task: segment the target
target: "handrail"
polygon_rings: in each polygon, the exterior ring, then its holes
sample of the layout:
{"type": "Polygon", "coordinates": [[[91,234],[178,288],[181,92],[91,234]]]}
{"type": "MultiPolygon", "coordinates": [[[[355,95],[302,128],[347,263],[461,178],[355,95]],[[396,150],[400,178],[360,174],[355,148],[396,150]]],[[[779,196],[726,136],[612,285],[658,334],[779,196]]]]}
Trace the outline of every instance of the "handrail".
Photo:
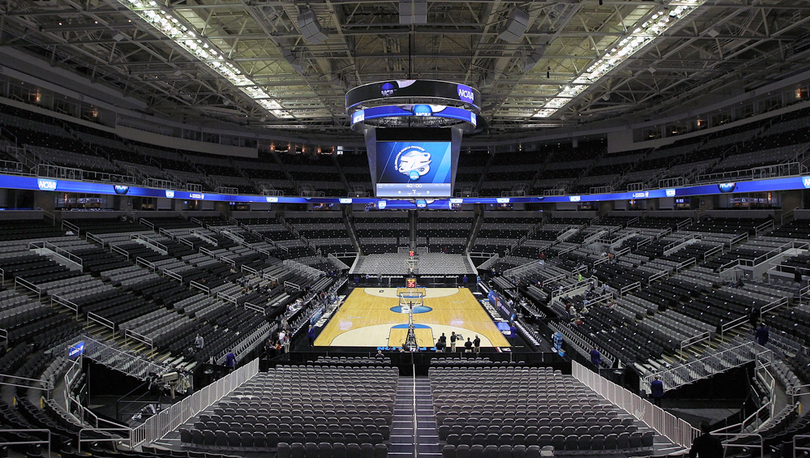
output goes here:
{"type": "Polygon", "coordinates": [[[666,437],[672,442],[684,448],[689,448],[695,438],[699,436],[700,431],[684,420],[678,418],[668,412],[624,388],[604,378],[576,361],[572,361],[572,376],[593,390],[607,400],[630,413],[650,427],[666,437]]]}
{"type": "Polygon", "coordinates": [[[622,297],[634,291],[639,290],[640,290],[641,286],[640,280],[635,282],[629,285],[627,285],[623,287],[619,290],[619,296],[622,297]]]}
{"type": "Polygon", "coordinates": [[[119,254],[123,256],[128,260],[131,260],[129,252],[122,248],[118,246],[114,245],[110,245],[110,252],[114,251],[119,254]]]}
{"type": "Polygon", "coordinates": [[[715,255],[719,251],[722,255],[723,249],[723,245],[721,244],[704,252],[703,258],[703,262],[707,262],[711,256],[715,255]]]}
{"type": "Polygon", "coordinates": [[[202,284],[195,281],[190,281],[189,283],[189,287],[192,288],[197,289],[201,291],[207,295],[211,295],[210,288],[207,286],[202,284]]]}
{"type": "Polygon", "coordinates": [[[38,286],[18,276],[15,279],[14,286],[15,284],[14,290],[17,291],[17,286],[21,286],[37,294],[38,297],[41,301],[42,295],[42,289],[38,286]]]}
{"type": "MultiPolygon", "coordinates": [[[[48,392],[52,391],[54,387],[52,382],[47,380],[24,377],[8,374],[4,374],[0,373],[0,385],[4,385],[25,388],[33,388],[42,389],[48,392]],[[9,380],[17,380],[21,382],[19,384],[9,380]],[[24,383],[29,382],[31,383],[24,383]]],[[[49,393],[48,397],[50,397],[49,393]]]]}
{"type": "Polygon", "coordinates": [[[67,261],[72,262],[79,265],[83,269],[83,260],[79,257],[68,251],[62,248],[47,241],[37,241],[35,242],[30,242],[28,246],[30,250],[33,247],[51,250],[54,254],[59,256],[67,261]],[[38,246],[39,243],[42,246],[38,246]]]}
{"type": "Polygon", "coordinates": [[[60,229],[63,230],[66,228],[73,232],[76,236],[80,235],[80,228],[75,224],[63,219],[61,223],[60,229]]]}
{"type": "MultiPolygon", "coordinates": [[[[639,378],[640,390],[646,390],[655,375],[659,376],[663,383],[670,385],[664,388],[670,389],[680,386],[677,381],[684,369],[690,371],[689,367],[693,367],[704,370],[707,366],[714,369],[716,373],[721,372],[726,369],[723,367],[714,367],[712,363],[719,360],[723,360],[727,355],[733,355],[733,361],[728,361],[729,364],[738,365],[741,359],[738,350],[746,350],[743,356],[754,356],[746,361],[756,360],[764,355],[770,355],[771,351],[752,343],[746,342],[719,352],[707,355],[695,360],[661,371],[644,376],[639,378]]],[[[698,379],[686,380],[687,383],[698,379]]]]}
{"type": "MultiPolygon", "coordinates": [[[[727,332],[743,325],[748,322],[748,316],[741,316],[729,322],[721,323],[721,336],[727,332]]],[[[763,315],[781,306],[788,306],[788,297],[781,297],[760,308],[763,315]]]]}
{"type": "Polygon", "coordinates": [[[141,257],[137,257],[136,260],[136,264],[142,266],[146,268],[152,272],[156,270],[155,264],[150,261],[146,260],[146,259],[141,257]]]}
{"type": "Polygon", "coordinates": [[[805,440],[810,439],[810,435],[804,434],[800,434],[798,435],[794,435],[792,439],[793,443],[793,458],[797,458],[797,451],[802,452],[810,452],[810,441],[806,441],[808,445],[800,445],[797,443],[797,439],[801,440],[805,440]]]}
{"type": "Polygon", "coordinates": [[[85,342],[85,350],[83,357],[99,362],[113,369],[142,380],[147,380],[149,372],[153,372],[160,375],[168,370],[168,366],[162,365],[126,351],[102,341],[100,341],[86,334],[79,338],[85,342]]]}
{"type": "Polygon", "coordinates": [[[79,309],[78,305],[71,301],[63,298],[57,295],[53,295],[51,298],[51,304],[56,303],[65,307],[75,312],[77,319],[79,315],[79,309]]]}
{"type": "Polygon", "coordinates": [[[182,283],[183,281],[183,277],[179,274],[170,270],[166,269],[163,269],[162,272],[164,276],[167,276],[177,281],[182,283]]]}
{"type": "Polygon", "coordinates": [[[154,240],[147,236],[140,234],[131,234],[130,237],[131,240],[140,240],[144,241],[147,245],[151,245],[152,247],[156,248],[162,252],[161,254],[167,255],[168,251],[167,247],[163,244],[154,240]]]}
{"type": "Polygon", "coordinates": [[[190,396],[149,418],[142,424],[132,430],[132,447],[153,443],[170,432],[175,430],[191,418],[229,394],[257,374],[259,369],[258,358],[248,363],[222,378],[196,391],[190,396]]]}
{"type": "Polygon", "coordinates": [[[47,434],[47,439],[34,439],[18,441],[10,441],[2,440],[2,446],[25,445],[42,445],[44,444],[47,449],[47,456],[51,456],[51,445],[52,441],[51,438],[52,432],[48,429],[2,429],[2,433],[23,433],[30,437],[37,437],[33,433],[43,433],[47,434]]]}
{"type": "Polygon", "coordinates": [[[95,242],[100,244],[103,248],[106,244],[104,240],[100,237],[93,234],[89,232],[85,232],[85,240],[91,240],[95,242]]]}
{"type": "Polygon", "coordinates": [[[133,448],[133,430],[130,428],[118,427],[120,428],[82,428],[77,435],[77,452],[81,455],[81,444],[87,442],[118,442],[124,440],[124,438],[111,436],[101,438],[96,436],[89,438],[82,438],[82,433],[87,432],[124,432],[128,433],[125,441],[128,442],[129,448],[133,448]]]}
{"type": "Polygon", "coordinates": [[[682,357],[684,349],[701,342],[707,341],[711,338],[711,334],[709,331],[705,331],[694,336],[681,341],[679,346],[681,355],[682,357]]]}
{"type": "Polygon", "coordinates": [[[126,329],[124,335],[125,333],[125,344],[128,338],[131,338],[144,344],[150,347],[150,355],[154,355],[154,343],[153,339],[149,337],[134,331],[130,329],[126,329]]]}
{"type": "Polygon", "coordinates": [[[775,164],[751,168],[747,169],[713,173],[695,176],[693,183],[705,183],[722,182],[730,180],[739,181],[746,181],[769,178],[793,176],[806,172],[807,167],[799,162],[786,162],[788,163],[775,164]]]}
{"type": "Polygon", "coordinates": [[[110,329],[114,338],[115,336],[115,325],[112,321],[101,316],[93,312],[88,312],[87,317],[89,321],[93,321],[101,325],[110,329]]]}
{"type": "Polygon", "coordinates": [[[760,458],[764,458],[764,441],[762,436],[757,433],[722,433],[712,432],[712,435],[719,436],[727,436],[733,439],[741,439],[751,437],[759,438],[758,444],[753,444],[747,441],[744,443],[735,444],[729,440],[723,440],[722,443],[725,448],[760,448],[760,458]]]}
{"type": "Polygon", "coordinates": [[[154,231],[155,227],[154,223],[151,222],[144,218],[140,218],[138,223],[148,227],[154,231]]]}
{"type": "Polygon", "coordinates": [[[138,184],[135,176],[117,174],[106,172],[99,172],[44,163],[39,163],[36,168],[36,177],[58,178],[71,180],[134,185],[138,184]]]}

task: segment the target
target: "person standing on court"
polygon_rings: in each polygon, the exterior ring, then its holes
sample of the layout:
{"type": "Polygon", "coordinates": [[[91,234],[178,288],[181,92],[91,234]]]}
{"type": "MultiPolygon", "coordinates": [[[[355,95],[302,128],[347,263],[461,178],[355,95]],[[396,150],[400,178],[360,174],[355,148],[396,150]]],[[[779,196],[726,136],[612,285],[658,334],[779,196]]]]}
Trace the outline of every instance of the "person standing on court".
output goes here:
{"type": "Polygon", "coordinates": [[[454,353],[456,350],[456,342],[457,338],[455,333],[454,330],[451,334],[450,339],[450,349],[451,353],[454,353]]]}
{"type": "Polygon", "coordinates": [[[481,341],[480,337],[477,335],[476,334],[474,341],[473,339],[474,350],[476,354],[480,353],[480,349],[481,341]]]}
{"type": "Polygon", "coordinates": [[[720,439],[710,434],[710,427],[708,423],[704,421],[700,423],[701,435],[693,440],[693,443],[689,453],[689,458],[723,458],[724,454],[724,449],[720,439]]]}
{"type": "Polygon", "coordinates": [[[662,398],[664,394],[663,382],[660,380],[658,375],[655,375],[653,380],[650,384],[650,389],[651,395],[653,402],[656,406],[661,407],[662,398]]]}

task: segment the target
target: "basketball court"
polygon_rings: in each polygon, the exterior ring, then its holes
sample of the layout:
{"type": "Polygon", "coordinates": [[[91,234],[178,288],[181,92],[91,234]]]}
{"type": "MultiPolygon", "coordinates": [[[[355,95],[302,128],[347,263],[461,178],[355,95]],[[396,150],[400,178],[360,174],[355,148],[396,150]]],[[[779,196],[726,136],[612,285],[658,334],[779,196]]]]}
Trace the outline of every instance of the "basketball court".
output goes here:
{"type": "Polygon", "coordinates": [[[472,341],[477,334],[481,340],[481,347],[506,347],[511,346],[469,290],[465,288],[356,288],[326,326],[315,341],[314,346],[341,346],[374,347],[385,346],[398,347],[402,345],[408,333],[410,312],[412,308],[414,330],[419,346],[432,348],[442,333],[446,333],[449,350],[451,331],[461,335],[464,340],[457,343],[461,349],[468,336],[472,341]]]}

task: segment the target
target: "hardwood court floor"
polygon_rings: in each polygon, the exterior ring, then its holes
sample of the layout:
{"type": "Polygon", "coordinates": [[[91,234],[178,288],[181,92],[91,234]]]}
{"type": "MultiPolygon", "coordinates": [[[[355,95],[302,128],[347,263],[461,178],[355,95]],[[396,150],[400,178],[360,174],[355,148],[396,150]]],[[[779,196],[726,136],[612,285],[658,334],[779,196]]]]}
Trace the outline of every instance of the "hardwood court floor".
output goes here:
{"type": "MultiPolygon", "coordinates": [[[[396,288],[356,288],[338,311],[331,319],[315,341],[315,346],[392,346],[396,347],[401,346],[407,333],[408,314],[390,310],[399,306],[396,288]]],[[[468,289],[464,288],[427,288],[423,305],[432,310],[413,314],[416,327],[416,335],[420,346],[432,347],[441,334],[445,333],[448,338],[453,331],[462,335],[464,341],[468,337],[473,340],[476,334],[481,337],[481,347],[508,347],[509,343],[468,289]]],[[[458,347],[463,347],[463,341],[458,341],[458,347]]]]}

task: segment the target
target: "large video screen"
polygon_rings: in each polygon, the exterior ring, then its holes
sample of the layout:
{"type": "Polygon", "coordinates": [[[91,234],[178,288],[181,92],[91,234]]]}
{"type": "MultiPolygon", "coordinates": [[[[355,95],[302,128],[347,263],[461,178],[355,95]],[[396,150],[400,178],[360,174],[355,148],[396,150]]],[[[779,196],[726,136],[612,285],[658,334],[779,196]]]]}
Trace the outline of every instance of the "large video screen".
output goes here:
{"type": "Polygon", "coordinates": [[[376,196],[381,197],[446,197],[451,196],[452,176],[451,145],[450,141],[391,141],[387,142],[377,142],[377,173],[376,196]]]}
{"type": "Polygon", "coordinates": [[[396,198],[439,198],[452,196],[452,191],[461,133],[450,129],[385,128],[375,129],[376,133],[367,134],[366,140],[371,171],[377,197],[396,198]]]}

